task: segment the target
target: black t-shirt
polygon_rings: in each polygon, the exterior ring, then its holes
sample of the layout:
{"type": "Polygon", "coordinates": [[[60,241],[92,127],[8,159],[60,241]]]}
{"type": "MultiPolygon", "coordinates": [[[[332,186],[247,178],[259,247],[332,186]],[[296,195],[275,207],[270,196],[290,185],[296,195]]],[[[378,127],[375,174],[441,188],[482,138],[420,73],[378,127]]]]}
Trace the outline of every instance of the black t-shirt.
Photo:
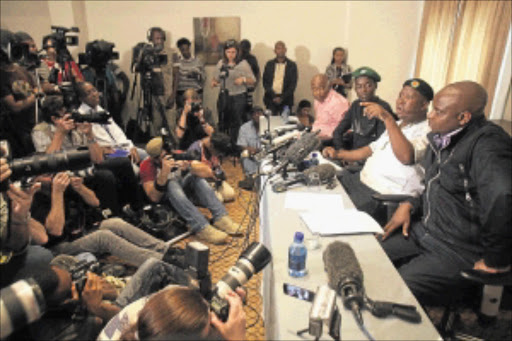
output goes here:
{"type": "MultiPolygon", "coordinates": [[[[183,150],[187,150],[190,145],[196,141],[201,139],[207,136],[197,117],[189,114],[187,118],[187,127],[183,136],[180,140],[179,143],[178,149],[183,150]]],[[[213,126],[212,112],[208,109],[204,109],[204,119],[209,125],[213,126]]],[[[179,119],[181,116],[182,110],[178,118],[178,125],[179,123],[179,119]]]]}
{"type": "MultiPolygon", "coordinates": [[[[0,100],[11,94],[17,102],[30,96],[33,92],[33,90],[36,85],[33,77],[23,68],[15,64],[6,69],[0,69],[0,100]]],[[[5,105],[1,104],[1,112],[10,116],[17,129],[20,129],[24,132],[30,132],[35,124],[35,105],[17,113],[13,112],[5,105]]]]}
{"type": "MultiPolygon", "coordinates": [[[[87,207],[80,195],[70,188],[67,188],[64,195],[64,199],[65,221],[64,230],[61,236],[56,236],[48,235],[49,239],[45,247],[51,247],[63,241],[69,241],[77,238],[83,236],[86,224],[87,207]]],[[[35,220],[44,225],[47,217],[49,215],[51,208],[51,191],[47,185],[46,187],[39,191],[34,196],[33,203],[31,209],[31,215],[35,220]]]]}

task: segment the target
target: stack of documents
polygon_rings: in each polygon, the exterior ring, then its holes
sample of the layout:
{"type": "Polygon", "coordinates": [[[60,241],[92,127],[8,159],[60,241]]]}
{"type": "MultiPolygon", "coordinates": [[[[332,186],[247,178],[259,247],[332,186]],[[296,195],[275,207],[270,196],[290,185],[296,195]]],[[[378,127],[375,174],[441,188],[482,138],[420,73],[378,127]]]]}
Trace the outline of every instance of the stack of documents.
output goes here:
{"type": "Polygon", "coordinates": [[[345,209],[343,203],[341,195],[337,194],[329,194],[305,192],[287,192],[285,202],[285,208],[290,209],[298,210],[301,218],[308,227],[312,233],[317,233],[321,235],[355,234],[366,233],[382,233],[383,231],[379,224],[368,214],[354,209],[345,209]]]}

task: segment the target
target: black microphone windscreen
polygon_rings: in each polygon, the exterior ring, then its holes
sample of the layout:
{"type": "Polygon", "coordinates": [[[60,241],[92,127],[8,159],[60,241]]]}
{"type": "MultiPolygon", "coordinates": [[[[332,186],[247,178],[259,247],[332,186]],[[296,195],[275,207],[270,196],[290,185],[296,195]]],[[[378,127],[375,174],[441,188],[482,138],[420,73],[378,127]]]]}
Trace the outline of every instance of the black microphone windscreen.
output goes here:
{"type": "Polygon", "coordinates": [[[321,145],[321,142],[317,136],[317,132],[312,132],[308,133],[305,133],[295,142],[289,147],[285,154],[285,159],[297,166],[300,162],[304,160],[307,155],[313,151],[319,149],[321,145]]]}
{"type": "Polygon", "coordinates": [[[334,166],[330,164],[327,163],[315,166],[309,168],[304,171],[304,174],[308,177],[313,173],[317,173],[321,182],[325,182],[331,179],[335,176],[336,171],[334,166]]]}
{"type": "Polygon", "coordinates": [[[335,241],[328,245],[323,254],[324,267],[328,277],[328,283],[331,288],[341,295],[341,289],[340,284],[346,283],[348,281],[356,282],[360,288],[363,284],[363,272],[353,250],[349,244],[339,241],[335,241]]]}

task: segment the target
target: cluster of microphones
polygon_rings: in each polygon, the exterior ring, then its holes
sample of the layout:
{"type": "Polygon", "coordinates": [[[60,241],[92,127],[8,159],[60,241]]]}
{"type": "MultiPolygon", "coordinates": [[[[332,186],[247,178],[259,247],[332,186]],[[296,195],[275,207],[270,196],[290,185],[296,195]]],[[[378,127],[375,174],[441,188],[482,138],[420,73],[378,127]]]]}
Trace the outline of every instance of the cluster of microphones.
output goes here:
{"type": "Polygon", "coordinates": [[[371,341],[373,338],[364,325],[362,310],[367,309],[374,317],[383,318],[393,316],[412,323],[421,323],[421,316],[415,306],[383,301],[374,301],[367,296],[364,287],[364,278],[362,270],[353,249],[349,244],[339,241],[334,241],[328,245],[323,254],[324,267],[328,278],[328,285],[321,285],[317,291],[313,292],[303,288],[295,287],[295,292],[300,292],[300,296],[289,292],[285,283],[285,293],[313,303],[309,315],[309,324],[308,328],[298,331],[299,336],[306,332],[318,339],[322,336],[324,324],[328,327],[329,335],[336,340],[340,340],[341,315],[336,303],[337,295],[341,297],[344,307],[351,311],[358,325],[371,341]]]}

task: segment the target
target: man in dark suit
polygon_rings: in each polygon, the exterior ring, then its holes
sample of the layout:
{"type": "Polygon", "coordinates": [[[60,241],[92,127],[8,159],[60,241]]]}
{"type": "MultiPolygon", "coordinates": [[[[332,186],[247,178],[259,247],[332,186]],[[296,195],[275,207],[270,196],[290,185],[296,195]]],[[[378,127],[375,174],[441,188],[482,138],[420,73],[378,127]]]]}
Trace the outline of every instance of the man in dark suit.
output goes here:
{"type": "Polygon", "coordinates": [[[293,105],[294,94],[297,84],[298,75],[296,63],[290,60],[286,57],[286,52],[287,50],[284,42],[278,41],[275,45],[275,50],[276,58],[271,60],[266,63],[263,75],[263,86],[265,90],[264,102],[267,109],[271,110],[273,115],[276,115],[282,111],[285,106],[287,106],[291,109],[293,105]]]}

